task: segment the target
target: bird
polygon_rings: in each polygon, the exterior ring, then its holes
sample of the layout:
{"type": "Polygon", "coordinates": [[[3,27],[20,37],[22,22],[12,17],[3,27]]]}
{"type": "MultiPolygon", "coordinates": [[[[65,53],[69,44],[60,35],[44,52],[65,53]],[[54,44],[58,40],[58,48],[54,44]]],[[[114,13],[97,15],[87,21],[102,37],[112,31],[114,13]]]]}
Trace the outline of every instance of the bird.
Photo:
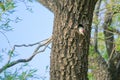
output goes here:
{"type": "Polygon", "coordinates": [[[79,33],[79,34],[84,35],[85,30],[83,25],[81,24],[78,25],[79,33]]]}

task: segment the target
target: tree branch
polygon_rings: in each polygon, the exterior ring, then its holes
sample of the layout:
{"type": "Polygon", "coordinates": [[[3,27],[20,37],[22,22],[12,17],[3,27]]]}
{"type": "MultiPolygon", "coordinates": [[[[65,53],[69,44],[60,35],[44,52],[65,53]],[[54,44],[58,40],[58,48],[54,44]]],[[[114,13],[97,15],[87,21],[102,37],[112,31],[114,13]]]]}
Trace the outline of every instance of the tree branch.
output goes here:
{"type": "Polygon", "coordinates": [[[11,48],[10,40],[9,42],[9,40],[5,33],[4,34],[1,30],[0,33],[4,36],[8,43],[11,48]]]}
{"type": "Polygon", "coordinates": [[[120,60],[119,60],[116,67],[117,70],[115,71],[118,71],[120,74],[120,60]]]}
{"type": "MultiPolygon", "coordinates": [[[[95,41],[94,46],[94,50],[96,54],[97,52],[98,58],[96,58],[96,61],[99,63],[97,63],[99,67],[101,67],[106,66],[106,67],[102,68],[104,69],[108,67],[107,66],[107,64],[103,57],[101,56],[99,51],[98,50],[98,27],[99,23],[97,23],[95,28],[94,39],[94,43],[95,41]]],[[[101,3],[102,0],[99,0],[98,3],[97,7],[96,8],[97,12],[96,10],[95,14],[97,22],[99,22],[98,19],[99,12],[101,3]]]]}
{"type": "MultiPolygon", "coordinates": [[[[94,49],[96,53],[98,50],[98,27],[99,23],[95,24],[96,27],[95,27],[94,40],[94,49]]],[[[99,0],[96,8],[97,12],[96,10],[95,14],[97,22],[99,22],[98,19],[99,11],[101,3],[102,0],[99,0]]]]}
{"type": "Polygon", "coordinates": [[[112,50],[112,51],[108,60],[109,63],[110,60],[114,60],[113,59],[114,52],[116,48],[115,46],[112,50]]]}
{"type": "Polygon", "coordinates": [[[33,46],[38,44],[38,45],[30,57],[26,59],[20,59],[10,62],[11,58],[11,55],[10,58],[6,64],[1,68],[0,69],[0,73],[1,73],[8,68],[9,68],[19,63],[26,62],[28,62],[32,60],[37,54],[45,51],[45,50],[52,41],[52,37],[51,37],[47,39],[33,44],[24,45],[26,44],[20,45],[14,45],[13,49],[11,50],[14,51],[16,47],[24,47],[22,46],[27,47],[33,46]],[[41,51],[40,48],[42,47],[44,47],[41,51]]]}
{"type": "Polygon", "coordinates": [[[113,32],[118,34],[119,35],[120,35],[120,31],[116,29],[113,29],[113,32]]]}
{"type": "Polygon", "coordinates": [[[111,43],[108,42],[111,41],[113,42],[114,40],[114,38],[113,29],[110,30],[109,27],[111,25],[112,21],[112,16],[113,16],[112,12],[107,11],[106,14],[105,21],[103,25],[104,31],[105,42],[108,55],[110,58],[110,55],[114,46],[114,45],[115,44],[111,43]],[[108,39],[108,37],[109,37],[109,38],[108,39]]]}
{"type": "Polygon", "coordinates": [[[99,19],[98,16],[99,16],[100,5],[101,5],[101,2],[102,0],[99,0],[97,6],[96,6],[95,18],[94,18],[97,23],[95,24],[95,32],[94,32],[94,44],[92,46],[94,46],[94,52],[95,54],[94,55],[95,57],[92,57],[92,60],[93,62],[92,61],[90,65],[94,66],[94,67],[96,67],[96,69],[93,69],[93,72],[92,72],[95,78],[97,79],[97,77],[100,77],[100,76],[103,77],[103,75],[106,75],[106,74],[108,71],[107,70],[108,65],[104,58],[101,56],[101,53],[99,52],[99,50],[98,50],[99,46],[98,46],[98,25],[99,25],[99,19]],[[92,63],[93,63],[93,64],[92,63]],[[100,72],[99,72],[100,71],[100,72]]]}
{"type": "MultiPolygon", "coordinates": [[[[118,78],[120,79],[120,60],[118,61],[117,67],[116,67],[116,73],[118,78]]],[[[119,58],[120,59],[120,58],[119,58]]]]}
{"type": "Polygon", "coordinates": [[[54,8],[56,8],[55,1],[53,0],[36,0],[39,2],[48,9],[52,12],[54,12],[54,8]]]}

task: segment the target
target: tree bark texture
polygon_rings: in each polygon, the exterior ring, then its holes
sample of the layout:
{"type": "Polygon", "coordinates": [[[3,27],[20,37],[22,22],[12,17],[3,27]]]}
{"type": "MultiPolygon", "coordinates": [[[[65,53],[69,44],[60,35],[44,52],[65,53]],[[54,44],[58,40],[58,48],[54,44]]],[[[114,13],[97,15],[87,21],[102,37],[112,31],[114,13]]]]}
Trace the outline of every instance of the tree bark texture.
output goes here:
{"type": "Polygon", "coordinates": [[[98,0],[39,0],[42,4],[49,8],[54,14],[55,15],[54,22],[53,34],[52,41],[53,39],[52,45],[51,58],[50,56],[51,61],[50,68],[50,80],[88,80],[87,76],[88,66],[88,56],[90,39],[91,29],[92,20],[94,8],[97,1],[98,0]],[[85,30],[84,36],[79,34],[78,31],[77,25],[81,24],[84,26],[85,30]],[[53,6],[48,6],[50,5],[55,5],[53,6]]]}

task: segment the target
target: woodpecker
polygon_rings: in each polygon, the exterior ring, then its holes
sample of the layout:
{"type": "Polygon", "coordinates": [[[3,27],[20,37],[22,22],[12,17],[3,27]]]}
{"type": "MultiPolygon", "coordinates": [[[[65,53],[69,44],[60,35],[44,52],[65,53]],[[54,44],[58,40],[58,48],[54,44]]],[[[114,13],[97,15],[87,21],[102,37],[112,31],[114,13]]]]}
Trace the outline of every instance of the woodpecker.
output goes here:
{"type": "Polygon", "coordinates": [[[79,33],[83,35],[84,35],[85,29],[84,31],[84,26],[81,24],[78,25],[79,33]]]}

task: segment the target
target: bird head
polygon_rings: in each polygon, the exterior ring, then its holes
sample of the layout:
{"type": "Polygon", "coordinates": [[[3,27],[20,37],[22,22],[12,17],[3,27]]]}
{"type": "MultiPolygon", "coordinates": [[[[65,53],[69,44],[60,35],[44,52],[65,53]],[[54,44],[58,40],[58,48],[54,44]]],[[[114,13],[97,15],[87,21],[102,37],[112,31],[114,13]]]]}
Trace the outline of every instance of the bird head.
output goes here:
{"type": "Polygon", "coordinates": [[[78,25],[79,33],[83,35],[84,35],[85,29],[84,31],[84,26],[81,24],[78,25]]]}

